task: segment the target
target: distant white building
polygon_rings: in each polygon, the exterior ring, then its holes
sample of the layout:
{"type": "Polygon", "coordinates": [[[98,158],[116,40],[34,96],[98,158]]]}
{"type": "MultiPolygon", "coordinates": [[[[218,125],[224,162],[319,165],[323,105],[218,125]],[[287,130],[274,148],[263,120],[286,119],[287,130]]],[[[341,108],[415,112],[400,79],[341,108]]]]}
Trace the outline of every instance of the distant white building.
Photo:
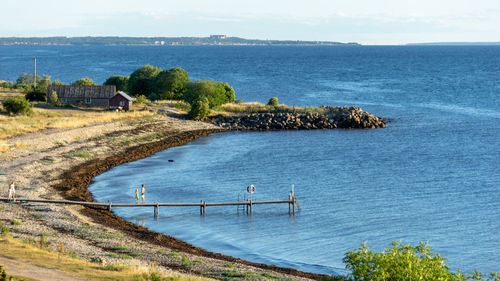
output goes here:
{"type": "Polygon", "coordinates": [[[211,39],[215,39],[222,40],[227,38],[227,36],[225,35],[210,35],[209,39],[210,38],[211,39]]]}

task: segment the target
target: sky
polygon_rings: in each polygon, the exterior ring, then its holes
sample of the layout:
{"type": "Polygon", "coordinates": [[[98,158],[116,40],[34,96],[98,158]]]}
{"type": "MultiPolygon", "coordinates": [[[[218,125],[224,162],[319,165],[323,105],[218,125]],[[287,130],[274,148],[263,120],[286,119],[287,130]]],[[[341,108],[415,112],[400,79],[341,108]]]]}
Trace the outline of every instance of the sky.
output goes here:
{"type": "Polygon", "coordinates": [[[86,0],[0,0],[0,37],[91,36],[107,36],[170,37],[193,36],[205,37],[214,34],[222,34],[250,39],[304,40],[322,41],[355,42],[363,44],[400,44],[422,42],[500,42],[500,0],[301,0],[253,0],[249,1],[234,0],[86,0]]]}

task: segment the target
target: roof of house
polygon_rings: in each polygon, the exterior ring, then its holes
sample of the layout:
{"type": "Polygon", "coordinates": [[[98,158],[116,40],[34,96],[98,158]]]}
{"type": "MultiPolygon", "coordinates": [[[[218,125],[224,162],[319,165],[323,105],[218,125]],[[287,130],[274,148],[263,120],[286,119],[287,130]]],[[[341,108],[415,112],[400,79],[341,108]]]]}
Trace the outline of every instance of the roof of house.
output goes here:
{"type": "Polygon", "coordinates": [[[122,91],[120,91],[116,93],[116,95],[120,95],[127,99],[127,100],[131,101],[134,99],[128,95],[124,92],[122,91]]]}
{"type": "Polygon", "coordinates": [[[50,85],[47,89],[47,93],[51,93],[52,91],[56,91],[59,98],[99,98],[108,99],[115,95],[116,90],[116,86],[82,86],[60,85],[50,85]]]}

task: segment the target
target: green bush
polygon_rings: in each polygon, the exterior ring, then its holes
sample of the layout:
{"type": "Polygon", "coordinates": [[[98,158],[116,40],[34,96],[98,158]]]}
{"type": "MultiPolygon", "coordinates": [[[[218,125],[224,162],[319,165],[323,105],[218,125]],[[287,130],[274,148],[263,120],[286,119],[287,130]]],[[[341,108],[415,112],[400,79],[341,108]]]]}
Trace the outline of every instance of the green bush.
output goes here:
{"type": "Polygon", "coordinates": [[[180,101],[175,104],[175,106],[176,108],[181,110],[188,111],[188,113],[191,109],[191,105],[188,103],[184,101],[180,101]]]}
{"type": "Polygon", "coordinates": [[[191,105],[191,109],[188,114],[189,117],[194,120],[202,120],[206,118],[210,113],[210,111],[209,102],[207,98],[202,98],[196,101],[191,105]]]}
{"type": "Polygon", "coordinates": [[[149,100],[151,101],[155,101],[159,99],[158,95],[154,93],[151,93],[148,97],[149,100]]]}
{"type": "MultiPolygon", "coordinates": [[[[351,280],[448,280],[483,280],[483,276],[476,271],[470,275],[463,275],[460,271],[453,273],[446,264],[446,259],[442,257],[438,254],[434,254],[428,244],[421,242],[418,246],[414,247],[397,242],[393,242],[392,247],[387,249],[380,253],[377,253],[370,250],[366,243],[362,244],[356,251],[351,251],[347,252],[343,260],[346,265],[346,269],[351,271],[350,276],[351,280]]],[[[500,281],[498,273],[491,273],[487,280],[493,280],[500,281]]]]}
{"type": "Polygon", "coordinates": [[[134,100],[133,103],[138,104],[143,104],[143,103],[147,102],[148,99],[147,98],[145,95],[141,95],[137,96],[134,100]]]}
{"type": "Polygon", "coordinates": [[[49,101],[52,105],[57,106],[62,106],[62,105],[58,98],[57,93],[56,91],[52,91],[51,95],[50,93],[49,101]]]}
{"type": "Polygon", "coordinates": [[[27,100],[34,101],[40,101],[44,102],[47,101],[47,90],[46,88],[39,85],[34,90],[31,88],[27,89],[26,92],[25,97],[27,100]]]}
{"type": "Polygon", "coordinates": [[[4,109],[10,114],[29,114],[31,111],[32,106],[29,101],[28,101],[23,97],[11,97],[2,102],[4,109]]]}
{"type": "Polygon", "coordinates": [[[4,270],[2,265],[0,265],[0,281],[5,281],[9,279],[7,279],[7,275],[5,271],[6,270],[4,270]]]}
{"type": "Polygon", "coordinates": [[[9,229],[6,225],[5,227],[1,221],[0,224],[0,235],[3,236],[8,235],[9,233],[9,229]]]}
{"type": "Polygon", "coordinates": [[[212,81],[206,80],[197,81],[188,83],[186,91],[184,95],[184,100],[193,106],[199,100],[205,98],[207,99],[210,109],[216,108],[223,104],[235,101],[235,96],[233,88],[226,83],[212,81]]]}
{"type": "Polygon", "coordinates": [[[274,97],[270,98],[267,104],[267,105],[272,106],[277,106],[279,105],[278,100],[278,98],[277,97],[274,97]]]}
{"type": "Polygon", "coordinates": [[[96,85],[92,79],[88,77],[84,77],[72,83],[71,85],[76,86],[94,86],[96,85]]]}

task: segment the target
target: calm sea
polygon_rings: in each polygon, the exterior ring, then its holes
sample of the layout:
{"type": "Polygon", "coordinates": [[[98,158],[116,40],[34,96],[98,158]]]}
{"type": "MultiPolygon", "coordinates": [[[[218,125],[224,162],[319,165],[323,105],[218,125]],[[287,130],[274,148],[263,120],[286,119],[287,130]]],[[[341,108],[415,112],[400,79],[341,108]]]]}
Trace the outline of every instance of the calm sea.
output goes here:
{"type": "Polygon", "coordinates": [[[254,261],[292,267],[307,271],[333,274],[344,272],[342,259],[346,251],[355,249],[365,240],[376,250],[383,250],[394,240],[415,244],[419,241],[428,241],[435,250],[447,258],[452,269],[490,271],[500,270],[500,46],[364,46],[334,47],[231,47],[37,46],[0,46],[0,80],[14,80],[23,72],[32,72],[32,59],[37,56],[37,71],[68,83],[87,76],[100,83],[113,74],[127,75],[145,63],[167,68],[179,66],[188,70],[191,79],[211,79],[227,82],[235,88],[237,99],[265,102],[272,96],[289,105],[355,105],[379,116],[392,119],[387,128],[375,130],[340,130],[265,132],[236,132],[210,135],[182,147],[171,148],[145,159],[117,167],[98,177],[90,188],[97,201],[133,202],[134,189],[145,183],[147,200],[167,202],[234,201],[250,183],[257,187],[253,200],[285,199],[293,183],[302,209],[296,216],[289,216],[287,206],[256,206],[252,217],[237,212],[236,207],[208,208],[206,217],[200,217],[197,208],[160,208],[160,217],[155,220],[150,209],[113,209],[117,214],[130,221],[179,238],[205,249],[254,261]]]}

